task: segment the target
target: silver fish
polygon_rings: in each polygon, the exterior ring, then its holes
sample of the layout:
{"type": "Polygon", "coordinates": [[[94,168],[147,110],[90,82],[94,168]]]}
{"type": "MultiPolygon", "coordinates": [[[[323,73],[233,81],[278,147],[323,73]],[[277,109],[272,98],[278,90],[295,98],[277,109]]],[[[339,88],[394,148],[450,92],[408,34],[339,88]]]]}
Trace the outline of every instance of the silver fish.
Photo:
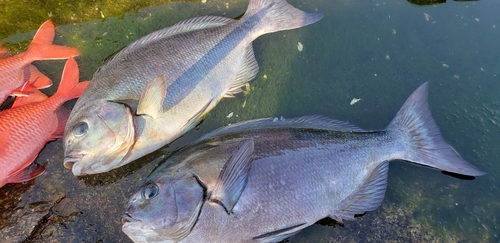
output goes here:
{"type": "Polygon", "coordinates": [[[65,153],[64,165],[76,175],[100,173],[119,167],[158,149],[182,135],[190,129],[225,96],[231,96],[242,91],[241,87],[254,78],[258,71],[258,65],[253,54],[252,41],[263,34],[300,27],[314,23],[322,18],[322,14],[304,12],[293,7],[284,0],[251,0],[244,16],[238,20],[214,16],[205,16],[184,20],[171,27],[154,32],[129,45],[97,70],[86,91],[75,104],[67,124],[63,140],[65,153]]]}
{"type": "Polygon", "coordinates": [[[386,129],[381,131],[367,131],[348,123],[319,116],[310,116],[284,120],[262,119],[243,122],[214,131],[172,156],[151,175],[144,184],[130,199],[122,220],[123,224],[122,230],[135,242],[278,242],[326,217],[330,217],[339,222],[353,220],[355,215],[374,210],[382,203],[387,185],[389,161],[403,160],[437,169],[470,176],[480,176],[485,174],[459,156],[443,139],[435,122],[432,117],[427,102],[428,86],[426,82],[411,95],[386,129]]]}

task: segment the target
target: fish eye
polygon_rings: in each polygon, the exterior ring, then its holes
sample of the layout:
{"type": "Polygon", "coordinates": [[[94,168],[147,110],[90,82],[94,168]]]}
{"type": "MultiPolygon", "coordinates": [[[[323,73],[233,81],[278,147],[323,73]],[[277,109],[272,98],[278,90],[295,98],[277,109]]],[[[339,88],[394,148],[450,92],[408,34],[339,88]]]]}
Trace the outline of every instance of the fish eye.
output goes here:
{"type": "Polygon", "coordinates": [[[73,131],[73,135],[77,137],[79,137],[87,133],[88,129],[88,124],[85,122],[81,122],[77,124],[77,125],[73,131]]]}
{"type": "Polygon", "coordinates": [[[142,193],[142,197],[145,199],[151,199],[155,197],[158,193],[159,189],[157,185],[153,183],[150,183],[143,188],[142,193]]]}

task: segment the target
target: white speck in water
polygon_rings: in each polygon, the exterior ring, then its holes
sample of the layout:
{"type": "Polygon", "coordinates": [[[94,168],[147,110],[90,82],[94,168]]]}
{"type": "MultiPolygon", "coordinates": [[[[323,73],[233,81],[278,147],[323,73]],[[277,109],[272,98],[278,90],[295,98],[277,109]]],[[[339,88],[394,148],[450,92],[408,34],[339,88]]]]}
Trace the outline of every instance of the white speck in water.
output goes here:
{"type": "Polygon", "coordinates": [[[228,114],[227,117],[227,118],[231,118],[232,117],[234,113],[232,112],[228,114]]]}
{"type": "Polygon", "coordinates": [[[50,19],[53,15],[53,13],[51,12],[50,13],[49,11],[48,16],[50,19]]]}
{"type": "Polygon", "coordinates": [[[475,18],[475,22],[476,20],[478,23],[479,19],[480,18],[475,18]]]}
{"type": "Polygon", "coordinates": [[[201,3],[206,3],[206,0],[201,0],[201,3]]]}
{"type": "Polygon", "coordinates": [[[450,68],[448,67],[450,66],[444,63],[442,63],[442,66],[446,68],[450,68]]]}
{"type": "Polygon", "coordinates": [[[277,116],[276,118],[275,116],[273,119],[273,122],[277,122],[278,120],[277,116]]]}
{"type": "Polygon", "coordinates": [[[224,4],[226,5],[226,9],[229,9],[229,3],[224,4]]]}
{"type": "Polygon", "coordinates": [[[396,30],[394,29],[392,29],[392,34],[396,34],[396,30]]]}
{"type": "Polygon", "coordinates": [[[377,75],[375,72],[374,76],[376,77],[377,75]]]}
{"type": "Polygon", "coordinates": [[[242,107],[243,109],[246,105],[246,99],[242,105],[242,107]]]}
{"type": "Polygon", "coordinates": [[[424,17],[426,21],[429,21],[431,17],[430,16],[429,14],[425,13],[424,12],[424,17]]]}
{"type": "Polygon", "coordinates": [[[458,203],[455,203],[456,206],[458,206],[458,203]]]}
{"type": "Polygon", "coordinates": [[[353,105],[361,100],[362,99],[354,98],[353,98],[350,103],[350,105],[353,105]]]}
{"type": "Polygon", "coordinates": [[[386,60],[390,60],[390,57],[387,53],[385,57],[386,60]]]}
{"type": "Polygon", "coordinates": [[[108,32],[104,32],[102,36],[104,37],[105,36],[109,33],[108,32]]]}
{"type": "Polygon", "coordinates": [[[281,116],[280,119],[282,121],[284,121],[285,120],[283,116],[281,116]]]}
{"type": "Polygon", "coordinates": [[[459,75],[454,74],[453,78],[458,79],[460,78],[459,75]]]}
{"type": "Polygon", "coordinates": [[[388,15],[388,18],[391,19],[391,15],[388,15]]]}
{"type": "Polygon", "coordinates": [[[484,72],[485,70],[484,71],[483,67],[481,67],[480,70],[484,72]]]}
{"type": "Polygon", "coordinates": [[[496,25],[493,25],[492,28],[496,28],[496,25]]]}
{"type": "Polygon", "coordinates": [[[104,18],[105,18],[105,17],[102,11],[100,11],[101,17],[104,18]]]}
{"type": "Polygon", "coordinates": [[[267,79],[267,75],[265,73],[263,76],[264,81],[265,80],[267,79]]]}
{"type": "Polygon", "coordinates": [[[303,44],[300,42],[298,42],[297,47],[300,52],[304,51],[303,50],[303,44]]]}

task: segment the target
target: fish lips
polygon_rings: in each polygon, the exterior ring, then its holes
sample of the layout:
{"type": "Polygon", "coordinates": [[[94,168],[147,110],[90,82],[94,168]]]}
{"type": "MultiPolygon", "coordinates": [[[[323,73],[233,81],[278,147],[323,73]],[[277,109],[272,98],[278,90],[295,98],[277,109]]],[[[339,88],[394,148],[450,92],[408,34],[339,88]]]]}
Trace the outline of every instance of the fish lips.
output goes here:
{"type": "Polygon", "coordinates": [[[124,213],[124,216],[123,214],[121,221],[123,225],[124,223],[124,225],[128,223],[131,223],[139,221],[140,220],[137,220],[133,218],[132,217],[130,214],[126,213],[124,213]]]}
{"type": "Polygon", "coordinates": [[[84,171],[86,171],[90,168],[85,168],[81,167],[79,161],[80,163],[83,159],[85,155],[83,154],[69,154],[71,155],[66,155],[63,164],[64,162],[64,167],[68,169],[71,169],[74,175],[85,175],[89,174],[84,171]]]}

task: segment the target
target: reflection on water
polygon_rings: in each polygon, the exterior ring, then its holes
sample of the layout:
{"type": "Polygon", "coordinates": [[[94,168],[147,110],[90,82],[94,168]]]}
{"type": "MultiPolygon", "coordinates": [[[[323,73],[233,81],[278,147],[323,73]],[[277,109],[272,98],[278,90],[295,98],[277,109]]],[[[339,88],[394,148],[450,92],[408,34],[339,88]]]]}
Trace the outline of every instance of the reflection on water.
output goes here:
{"type": "MultiPolygon", "coordinates": [[[[467,160],[489,174],[474,180],[463,180],[429,169],[396,162],[390,164],[389,185],[384,202],[380,208],[341,226],[327,221],[309,228],[288,240],[292,242],[354,242],[377,241],[498,242],[500,229],[498,212],[500,208],[498,180],[500,173],[499,157],[500,75],[499,21],[496,11],[500,6],[499,1],[452,1],[432,6],[419,6],[398,0],[350,1],[313,0],[309,1],[289,0],[294,6],[311,11],[320,10],[325,16],[321,21],[305,28],[262,36],[254,42],[255,54],[261,70],[255,80],[250,83],[250,92],[223,101],[210,113],[202,124],[169,146],[112,172],[93,176],[75,177],[64,167],[61,141],[51,142],[37,159],[38,163],[47,163],[47,172],[35,180],[24,184],[8,185],[0,189],[0,235],[8,242],[131,242],[122,232],[120,219],[129,196],[161,161],[172,152],[217,127],[244,120],[262,117],[292,117],[310,114],[320,114],[356,124],[366,129],[382,129],[387,125],[409,94],[423,82],[430,81],[430,107],[445,139],[467,160]],[[351,105],[352,99],[361,99],[351,105]],[[300,42],[303,51],[297,50],[300,42]]],[[[154,30],[171,25],[185,18],[207,14],[234,17],[241,15],[249,2],[241,0],[173,1],[153,1],[137,3],[124,0],[95,3],[86,1],[40,3],[36,1],[6,3],[7,11],[0,13],[0,43],[15,52],[23,51],[40,24],[51,16],[57,27],[56,43],[78,47],[83,54],[77,59],[81,69],[81,80],[89,79],[105,59],[134,40],[154,30]]],[[[35,62],[36,66],[57,84],[64,61],[35,62]]],[[[45,91],[51,95],[57,89],[55,85],[45,91]]]]}

